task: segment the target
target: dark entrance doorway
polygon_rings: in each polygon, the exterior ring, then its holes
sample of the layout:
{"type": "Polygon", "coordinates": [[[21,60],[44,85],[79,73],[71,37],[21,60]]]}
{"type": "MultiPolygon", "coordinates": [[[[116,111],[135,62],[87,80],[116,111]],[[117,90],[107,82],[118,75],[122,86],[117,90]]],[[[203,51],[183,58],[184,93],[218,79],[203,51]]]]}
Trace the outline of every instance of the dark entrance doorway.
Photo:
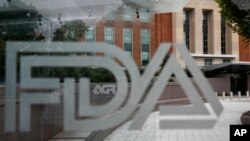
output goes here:
{"type": "Polygon", "coordinates": [[[248,86],[250,81],[247,79],[250,79],[248,76],[250,71],[250,62],[226,62],[226,63],[211,65],[202,67],[203,71],[205,71],[205,72],[216,76],[217,75],[223,75],[227,74],[231,76],[230,83],[231,81],[231,91],[233,91],[235,95],[236,94],[240,91],[242,95],[245,95],[248,90],[248,86]]]}
{"type": "Polygon", "coordinates": [[[235,94],[236,94],[240,91],[242,95],[246,95],[245,94],[248,88],[247,87],[247,75],[245,74],[239,74],[231,76],[231,91],[235,94]]]}

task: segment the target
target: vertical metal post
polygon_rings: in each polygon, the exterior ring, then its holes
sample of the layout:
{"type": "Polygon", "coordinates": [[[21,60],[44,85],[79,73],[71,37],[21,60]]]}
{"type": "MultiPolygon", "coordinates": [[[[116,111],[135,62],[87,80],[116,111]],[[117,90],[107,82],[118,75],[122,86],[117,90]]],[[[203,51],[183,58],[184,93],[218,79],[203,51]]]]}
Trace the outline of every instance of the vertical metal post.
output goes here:
{"type": "Polygon", "coordinates": [[[225,92],[223,90],[222,97],[224,101],[225,99],[225,92]]]}
{"type": "Polygon", "coordinates": [[[249,99],[249,91],[246,91],[246,98],[249,99]]]}
{"type": "Polygon", "coordinates": [[[233,92],[231,90],[230,95],[231,101],[233,98],[233,92]]]}

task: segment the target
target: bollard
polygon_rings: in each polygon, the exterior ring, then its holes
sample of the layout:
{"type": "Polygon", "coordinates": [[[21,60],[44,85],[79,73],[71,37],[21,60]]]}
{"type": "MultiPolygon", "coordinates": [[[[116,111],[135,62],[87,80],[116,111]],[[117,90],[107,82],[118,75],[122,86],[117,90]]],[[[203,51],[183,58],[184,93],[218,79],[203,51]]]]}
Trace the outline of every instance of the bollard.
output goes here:
{"type": "Polygon", "coordinates": [[[241,91],[238,91],[238,98],[241,99],[241,91]]]}
{"type": "Polygon", "coordinates": [[[233,98],[233,92],[231,90],[230,95],[231,101],[233,98]]]}
{"type": "Polygon", "coordinates": [[[247,99],[249,99],[249,91],[246,92],[247,99]]]}
{"type": "Polygon", "coordinates": [[[222,95],[223,100],[225,100],[225,92],[223,90],[222,95]]]}
{"type": "Polygon", "coordinates": [[[219,93],[215,92],[215,95],[218,99],[218,94],[219,93]]]}

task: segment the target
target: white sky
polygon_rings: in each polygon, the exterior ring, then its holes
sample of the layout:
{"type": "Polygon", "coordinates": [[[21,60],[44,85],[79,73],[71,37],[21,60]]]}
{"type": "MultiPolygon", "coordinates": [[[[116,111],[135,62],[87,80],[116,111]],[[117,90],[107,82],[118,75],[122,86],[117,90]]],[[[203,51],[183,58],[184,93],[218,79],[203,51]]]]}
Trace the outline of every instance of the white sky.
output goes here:
{"type": "MultiPolygon", "coordinates": [[[[104,5],[110,5],[117,6],[113,8],[116,8],[121,5],[122,5],[122,0],[20,0],[28,5],[32,5],[35,6],[38,11],[45,17],[51,19],[57,19],[59,15],[62,15],[62,20],[75,19],[83,19],[88,18],[89,13],[89,9],[91,9],[92,14],[94,18],[97,17],[101,17],[105,15],[107,10],[104,9],[104,5]]],[[[5,0],[0,0],[0,5],[2,5],[7,2],[5,0]]],[[[16,0],[11,0],[14,1],[16,0]]]]}
{"type": "MultiPolygon", "coordinates": [[[[62,21],[63,19],[74,18],[83,19],[88,18],[89,12],[90,11],[91,11],[91,15],[93,15],[93,17],[102,17],[107,14],[110,10],[111,9],[115,10],[118,6],[122,6],[123,2],[123,0],[20,0],[28,5],[32,4],[31,5],[35,6],[38,11],[45,17],[51,19],[57,18],[59,14],[63,16],[62,21]],[[114,6],[111,8],[106,6],[114,6]]],[[[125,0],[135,2],[139,5],[144,6],[142,7],[148,6],[155,12],[159,13],[174,12],[181,10],[187,3],[190,0],[157,0],[158,3],[155,3],[155,0],[125,0]]],[[[2,5],[7,0],[0,0],[0,4],[2,5]]],[[[11,0],[14,1],[16,0],[11,0]]]]}
{"type": "MultiPolygon", "coordinates": [[[[109,5],[116,4],[122,4],[122,0],[22,0],[20,1],[24,2],[28,4],[31,4],[37,7],[37,9],[48,9],[46,8],[55,9],[61,8],[74,7],[83,6],[98,5],[102,5],[111,4],[109,5]]],[[[2,3],[7,0],[0,0],[3,1],[0,3],[2,3]]]]}

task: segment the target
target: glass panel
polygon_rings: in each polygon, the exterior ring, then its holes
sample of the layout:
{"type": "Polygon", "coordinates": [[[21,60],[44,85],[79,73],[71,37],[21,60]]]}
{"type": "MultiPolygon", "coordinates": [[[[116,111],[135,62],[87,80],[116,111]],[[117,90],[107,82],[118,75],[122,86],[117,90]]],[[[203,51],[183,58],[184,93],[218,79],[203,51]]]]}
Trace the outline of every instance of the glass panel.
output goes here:
{"type": "Polygon", "coordinates": [[[88,28],[85,34],[85,41],[88,42],[95,42],[96,38],[95,40],[95,27],[88,27],[88,28]]]}
{"type": "Polygon", "coordinates": [[[107,43],[114,44],[114,28],[110,27],[105,27],[105,42],[107,43]]]}
{"type": "Polygon", "coordinates": [[[132,44],[132,29],[128,28],[124,28],[123,30],[124,34],[123,32],[123,38],[124,46],[123,44],[124,50],[125,51],[130,54],[131,57],[132,53],[132,47],[133,49],[132,44]]]}
{"type": "MultiPolygon", "coordinates": [[[[240,124],[239,120],[243,113],[249,110],[250,105],[249,100],[250,78],[249,74],[250,48],[244,46],[243,37],[239,36],[226,24],[231,21],[220,20],[220,9],[216,1],[208,0],[0,0],[0,141],[84,141],[180,141],[205,140],[209,141],[230,140],[229,131],[230,125],[240,124]],[[183,45],[184,43],[192,52],[191,54],[183,45]],[[205,110],[209,107],[209,113],[205,110]]],[[[248,4],[244,2],[240,7],[240,12],[234,12],[240,15],[248,12],[245,8],[248,4]]],[[[242,16],[242,23],[247,22],[249,16],[242,16]]],[[[241,2],[237,1],[235,6],[241,2]]]]}
{"type": "Polygon", "coordinates": [[[126,21],[132,21],[133,17],[133,15],[132,17],[134,10],[133,12],[132,8],[125,6],[124,5],[123,16],[123,20],[126,21]]]}
{"type": "Polygon", "coordinates": [[[184,41],[188,49],[190,48],[190,25],[191,11],[189,10],[184,10],[184,19],[183,23],[184,35],[184,41]]]}
{"type": "Polygon", "coordinates": [[[231,59],[223,59],[223,63],[231,62],[231,59]]]}
{"type": "Polygon", "coordinates": [[[124,42],[127,43],[132,43],[132,29],[130,29],[124,28],[124,42]]]}
{"type": "Polygon", "coordinates": [[[203,52],[204,54],[208,54],[208,43],[209,29],[208,30],[209,26],[209,18],[210,12],[208,11],[203,11],[203,27],[202,25],[203,29],[202,31],[203,37],[203,52]]]}
{"type": "Polygon", "coordinates": [[[150,17],[151,19],[149,9],[142,9],[139,14],[140,14],[139,18],[141,22],[145,22],[146,23],[150,22],[150,17]]]}
{"type": "Polygon", "coordinates": [[[147,29],[142,29],[141,31],[141,35],[142,43],[145,44],[149,44],[150,42],[150,31],[147,29]]]}
{"type": "Polygon", "coordinates": [[[210,65],[214,64],[213,63],[213,60],[211,59],[205,59],[205,66],[210,65]]]}
{"type": "Polygon", "coordinates": [[[149,56],[150,40],[150,30],[146,29],[142,29],[141,32],[141,61],[143,66],[148,64],[149,60],[149,56]]]}
{"type": "Polygon", "coordinates": [[[116,10],[115,12],[116,7],[117,6],[107,5],[104,7],[104,11],[101,12],[105,12],[104,19],[105,20],[115,20],[116,16],[116,10]]]}
{"type": "Polygon", "coordinates": [[[222,16],[221,19],[221,52],[222,54],[226,54],[226,22],[224,18],[222,16]]]}

